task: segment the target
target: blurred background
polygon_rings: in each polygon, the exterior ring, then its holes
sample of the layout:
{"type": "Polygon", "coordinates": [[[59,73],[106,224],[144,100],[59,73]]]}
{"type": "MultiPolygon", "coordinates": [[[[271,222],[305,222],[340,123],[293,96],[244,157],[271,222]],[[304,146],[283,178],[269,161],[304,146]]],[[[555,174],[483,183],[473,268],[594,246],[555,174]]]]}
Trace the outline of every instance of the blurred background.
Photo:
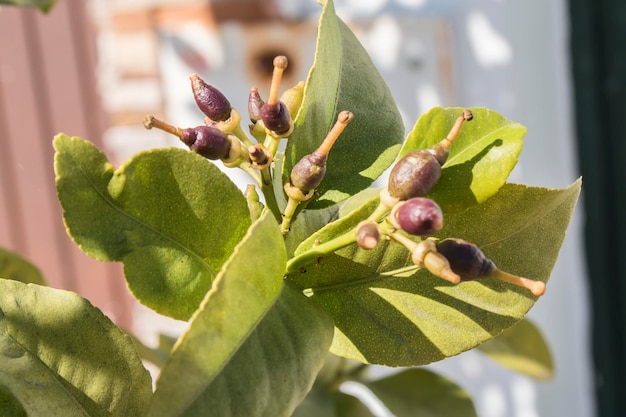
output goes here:
{"type": "MultiPolygon", "coordinates": [[[[557,374],[552,381],[538,382],[506,370],[472,351],[430,366],[470,391],[480,417],[626,416],[626,398],[621,392],[623,385],[626,310],[623,306],[625,268],[624,205],[626,139],[620,124],[625,114],[626,42],[626,5],[616,0],[557,0],[548,2],[539,0],[334,0],[338,13],[362,42],[391,89],[409,130],[421,114],[433,106],[486,106],[528,127],[524,151],[509,181],[548,187],[565,187],[581,175],[584,179],[582,196],[545,295],[528,315],[542,331],[552,350],[557,374]]],[[[266,97],[274,55],[285,54],[290,59],[283,86],[305,79],[313,59],[320,6],[313,0],[134,0],[60,0],[47,15],[31,9],[0,6],[0,245],[33,261],[42,270],[51,286],[76,291],[93,302],[115,321],[153,344],[159,331],[179,332],[182,324],[158,318],[135,303],[128,293],[120,265],[95,262],[78,250],[65,233],[54,187],[52,138],[58,131],[90,139],[117,165],[137,151],[153,147],[178,146],[177,139],[142,127],[143,118],[148,112],[179,126],[196,126],[203,120],[193,101],[187,76],[195,72],[226,94],[235,108],[245,111],[249,87],[255,84],[266,97]]]]}

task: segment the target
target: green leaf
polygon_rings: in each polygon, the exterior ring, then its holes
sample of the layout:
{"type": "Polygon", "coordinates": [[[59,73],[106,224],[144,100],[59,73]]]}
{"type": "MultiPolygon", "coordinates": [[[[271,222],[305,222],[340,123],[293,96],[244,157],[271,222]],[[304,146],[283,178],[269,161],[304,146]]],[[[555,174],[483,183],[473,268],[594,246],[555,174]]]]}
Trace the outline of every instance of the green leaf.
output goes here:
{"type": "Polygon", "coordinates": [[[336,15],[332,0],[322,1],[324,8],[320,20],[315,60],[306,83],[303,103],[295,122],[295,129],[287,144],[282,178],[287,179],[294,165],[304,156],[313,152],[320,144],[335,122],[339,111],[350,110],[355,117],[338,139],[329,155],[326,176],[318,188],[319,198],[308,205],[308,209],[325,207],[342,200],[368,187],[394,160],[402,142],[404,134],[403,122],[391,93],[366,52],[352,32],[336,15]]]}
{"type": "MultiPolygon", "coordinates": [[[[382,241],[375,250],[365,251],[353,244],[321,259],[307,267],[305,272],[294,272],[287,278],[311,293],[311,299],[319,304],[334,318],[336,329],[331,352],[363,362],[394,366],[412,366],[430,363],[472,348],[493,337],[523,318],[536,300],[528,291],[494,279],[489,279],[453,285],[413,266],[407,250],[398,243],[382,241]]],[[[556,259],[580,191],[580,180],[563,190],[507,184],[492,198],[461,213],[447,216],[445,226],[437,237],[458,237],[477,244],[501,270],[547,282],[556,259]]],[[[355,213],[350,222],[358,221],[355,213]]],[[[339,221],[348,222],[349,216],[339,221]]]]}
{"type": "Polygon", "coordinates": [[[287,247],[287,252],[289,257],[293,257],[294,253],[300,253],[298,247],[309,247],[313,245],[316,240],[324,241],[330,235],[336,236],[339,229],[346,230],[344,222],[336,222],[337,220],[361,210],[363,206],[370,206],[372,200],[377,199],[380,193],[380,189],[368,188],[345,200],[332,206],[318,210],[303,210],[298,216],[285,240],[287,247]],[[320,231],[324,228],[324,232],[320,231]]]}
{"type": "Polygon", "coordinates": [[[142,416],[152,392],[150,376],[143,366],[131,340],[106,317],[86,300],[70,292],[7,280],[0,280],[0,386],[10,387],[11,393],[23,407],[29,415],[38,416],[48,415],[63,416],[142,416]]]}
{"type": "Polygon", "coordinates": [[[197,308],[218,272],[250,225],[249,213],[245,199],[235,185],[214,165],[195,153],[176,148],[158,149],[137,154],[115,171],[104,155],[92,144],[82,139],[59,134],[54,141],[57,191],[68,233],[84,252],[101,261],[123,261],[129,287],[139,301],[160,313],[179,319],[188,319],[197,308]]]}
{"type": "Polygon", "coordinates": [[[255,223],[222,270],[201,306],[192,319],[189,329],[179,340],[159,380],[149,411],[148,416],[205,415],[209,411],[215,415],[258,416],[277,416],[290,415],[309,389],[327,354],[332,337],[332,323],[329,317],[306,298],[283,281],[286,256],[282,235],[272,215],[268,211],[255,223]]]}
{"type": "MultiPolygon", "coordinates": [[[[353,236],[353,230],[360,221],[364,219],[378,206],[379,200],[378,194],[360,193],[354,197],[366,196],[371,197],[364,201],[360,198],[361,205],[337,220],[328,224],[302,242],[295,251],[295,256],[299,258],[299,262],[305,262],[309,260],[312,264],[296,272],[290,272],[287,278],[303,289],[338,284],[346,279],[352,281],[354,276],[359,276],[361,270],[366,276],[372,272],[368,267],[367,271],[360,269],[361,257],[368,258],[364,262],[374,267],[377,261],[383,260],[384,251],[359,251],[355,245],[338,253],[332,253],[328,254],[321,250],[319,244],[328,242],[345,234],[353,236]],[[352,252],[355,258],[343,257],[344,251],[353,249],[358,252],[352,252]],[[373,253],[379,255],[372,258],[373,253]],[[306,269],[306,273],[299,272],[306,269]],[[351,270],[354,266],[357,270],[351,270]],[[325,264],[321,267],[319,263],[325,264]]],[[[390,266],[386,264],[380,267],[387,268],[390,266]]],[[[404,262],[404,257],[400,257],[400,262],[404,262]]],[[[290,265],[289,271],[294,268],[290,265]]]]}
{"type": "Polygon", "coordinates": [[[26,283],[32,283],[40,285],[45,285],[45,281],[39,269],[27,260],[15,253],[5,249],[0,248],[0,278],[10,279],[26,283]]]}
{"type": "Polygon", "coordinates": [[[7,417],[27,417],[26,412],[21,404],[10,391],[7,387],[0,385],[0,415],[7,417]]]}
{"type": "Polygon", "coordinates": [[[0,5],[4,4],[5,5],[19,6],[26,7],[34,7],[39,8],[42,12],[47,13],[52,7],[57,0],[0,0],[0,5]]]}
{"type": "Polygon", "coordinates": [[[314,385],[302,402],[298,406],[293,413],[291,417],[317,417],[321,416],[328,417],[336,417],[334,400],[331,394],[325,386],[316,386],[314,385]]]}
{"type": "Polygon", "coordinates": [[[554,370],[552,358],[549,347],[538,328],[529,320],[525,319],[503,332],[493,339],[489,340],[478,346],[478,349],[496,362],[512,370],[540,380],[544,380],[552,378],[554,374],[554,370]]]}
{"type": "Polygon", "coordinates": [[[335,402],[336,416],[339,417],[376,417],[362,401],[353,396],[339,392],[332,395],[335,402]]]}
{"type": "Polygon", "coordinates": [[[424,369],[409,369],[380,380],[364,383],[385,405],[396,417],[430,416],[463,417],[477,416],[471,399],[465,391],[449,380],[424,369]]]}
{"type": "Polygon", "coordinates": [[[297,248],[303,241],[308,239],[311,235],[327,224],[337,219],[340,208],[337,204],[320,210],[304,210],[299,213],[296,219],[292,224],[289,233],[285,236],[285,240],[288,256],[292,256],[297,248]]]}
{"type": "MultiPolygon", "coordinates": [[[[520,124],[508,120],[501,115],[491,110],[483,108],[472,108],[473,120],[465,123],[452,145],[448,159],[444,165],[441,179],[429,195],[440,205],[446,214],[461,211],[477,203],[481,203],[496,193],[505,182],[516,164],[523,145],[522,139],[526,132],[526,128],[520,124]]],[[[412,150],[428,148],[447,136],[456,119],[462,114],[463,108],[457,107],[445,108],[435,107],[420,117],[403,146],[399,158],[412,150]]]]}

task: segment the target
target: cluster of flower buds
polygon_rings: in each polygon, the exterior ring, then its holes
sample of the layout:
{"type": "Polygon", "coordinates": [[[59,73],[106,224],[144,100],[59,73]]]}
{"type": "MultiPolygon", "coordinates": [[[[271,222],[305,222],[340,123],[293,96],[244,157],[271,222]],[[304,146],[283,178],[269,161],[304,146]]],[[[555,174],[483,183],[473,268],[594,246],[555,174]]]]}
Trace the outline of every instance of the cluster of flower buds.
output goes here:
{"type": "MultiPolygon", "coordinates": [[[[288,64],[286,56],[277,56],[273,62],[274,68],[267,102],[262,100],[257,87],[251,87],[248,99],[248,112],[250,119],[249,131],[255,142],[242,130],[240,113],[232,107],[228,99],[216,88],[208,84],[196,74],[190,75],[191,87],[196,105],[205,116],[203,125],[191,128],[180,128],[169,124],[149,114],[144,121],[144,125],[147,129],[158,128],[176,136],[193,151],[211,160],[221,160],[227,167],[238,167],[247,171],[261,188],[268,204],[282,224],[282,230],[286,233],[300,203],[310,200],[325,174],[327,161],[330,150],[339,135],[352,118],[352,113],[345,111],[340,113],[336,124],[317,150],[301,159],[294,167],[284,190],[289,200],[283,212],[278,209],[274,193],[271,167],[278,149],[280,140],[291,135],[294,128],[294,119],[302,104],[305,84],[302,80],[279,96],[281,79],[288,64]]],[[[257,195],[248,188],[247,196],[257,195]]],[[[257,197],[254,206],[260,204],[257,197]]]]}
{"type": "Polygon", "coordinates": [[[513,275],[499,270],[475,244],[459,239],[452,238],[441,240],[431,237],[443,228],[443,213],[438,204],[426,196],[436,184],[441,176],[442,166],[447,159],[450,147],[465,121],[472,120],[473,114],[467,109],[458,117],[448,136],[430,148],[411,151],[398,161],[390,173],[388,185],[381,193],[381,205],[368,219],[361,222],[355,228],[356,243],[362,248],[368,250],[375,248],[383,237],[397,241],[408,249],[413,263],[420,268],[425,268],[436,276],[455,284],[460,282],[486,278],[496,278],[527,289],[535,296],[541,296],[545,290],[545,283],[513,275]],[[421,237],[420,242],[409,238],[406,234],[421,237]]]}

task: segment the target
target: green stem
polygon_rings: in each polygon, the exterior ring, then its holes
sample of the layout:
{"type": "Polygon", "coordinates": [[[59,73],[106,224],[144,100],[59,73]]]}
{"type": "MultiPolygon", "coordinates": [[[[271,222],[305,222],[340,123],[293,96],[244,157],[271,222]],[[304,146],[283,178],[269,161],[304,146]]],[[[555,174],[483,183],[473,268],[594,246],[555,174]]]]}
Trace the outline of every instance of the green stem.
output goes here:
{"type": "Polygon", "coordinates": [[[316,261],[319,256],[325,256],[349,245],[356,242],[356,233],[352,228],[351,230],[333,239],[313,247],[307,251],[296,256],[287,262],[286,272],[289,273],[295,272],[300,270],[300,268],[316,261]]]}
{"type": "Polygon", "coordinates": [[[386,215],[390,212],[390,208],[385,204],[381,202],[380,202],[378,206],[375,210],[375,211],[371,213],[367,220],[371,220],[377,222],[378,222],[386,215]]]}
{"type": "Polygon", "coordinates": [[[246,146],[247,147],[253,146],[254,144],[248,136],[243,130],[240,124],[238,124],[235,129],[233,129],[231,133],[241,140],[246,146]]]}
{"type": "Polygon", "coordinates": [[[289,198],[287,205],[284,211],[281,226],[281,232],[284,234],[288,233],[290,229],[292,219],[297,208],[300,203],[301,202],[292,198],[289,198]]]}
{"type": "Polygon", "coordinates": [[[277,221],[281,223],[282,219],[281,211],[278,205],[277,201],[271,181],[268,184],[261,180],[261,190],[265,198],[266,207],[272,212],[277,221]]]}
{"type": "Polygon", "coordinates": [[[280,142],[280,138],[277,138],[271,135],[272,134],[267,134],[265,139],[264,144],[266,147],[270,152],[273,157],[276,155],[280,142]]]}
{"type": "Polygon", "coordinates": [[[260,171],[263,184],[272,185],[272,179],[270,171],[270,166],[263,168],[260,171]]]}
{"type": "Polygon", "coordinates": [[[251,167],[248,162],[246,162],[242,161],[238,166],[239,168],[245,172],[255,181],[258,186],[262,188],[263,187],[263,183],[258,171],[251,167]]]}
{"type": "Polygon", "coordinates": [[[140,339],[133,335],[129,333],[127,333],[134,343],[137,350],[141,358],[146,360],[158,367],[162,369],[165,365],[167,361],[169,356],[169,352],[163,352],[157,349],[154,349],[144,344],[140,339]]]}

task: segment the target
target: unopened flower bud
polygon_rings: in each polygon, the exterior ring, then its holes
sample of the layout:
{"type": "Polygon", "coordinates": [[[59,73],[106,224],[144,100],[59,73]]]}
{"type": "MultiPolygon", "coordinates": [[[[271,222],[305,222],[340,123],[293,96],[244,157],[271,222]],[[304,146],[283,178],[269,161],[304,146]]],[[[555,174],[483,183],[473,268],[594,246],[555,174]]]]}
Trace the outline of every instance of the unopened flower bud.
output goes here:
{"type": "Polygon", "coordinates": [[[255,123],[261,119],[261,109],[264,104],[263,100],[261,98],[257,87],[252,87],[249,94],[248,99],[248,111],[251,122],[255,123]]]}
{"type": "Polygon", "coordinates": [[[393,206],[389,219],[394,227],[399,228],[410,234],[418,236],[426,236],[434,234],[443,227],[443,214],[441,209],[437,203],[431,199],[424,197],[415,197],[393,206]]]}
{"type": "Polygon", "coordinates": [[[289,63],[285,56],[276,56],[273,62],[274,67],[268,100],[261,108],[260,115],[266,128],[274,134],[281,137],[285,137],[289,135],[293,129],[293,122],[288,109],[285,104],[278,99],[278,94],[283,73],[289,63]]]}
{"type": "Polygon", "coordinates": [[[355,229],[356,237],[356,241],[359,246],[364,249],[368,250],[373,249],[377,245],[380,240],[381,236],[379,225],[375,222],[370,220],[366,220],[361,222],[357,225],[355,229]]]}
{"type": "Polygon", "coordinates": [[[496,269],[495,264],[487,258],[477,245],[460,239],[453,238],[449,238],[437,242],[437,251],[445,256],[448,260],[453,270],[460,276],[462,281],[469,281],[481,278],[492,276],[496,269]]]}
{"type": "Polygon", "coordinates": [[[231,110],[231,105],[227,98],[218,90],[214,87],[206,83],[196,74],[192,74],[190,77],[192,89],[195,101],[199,109],[210,119],[216,122],[227,120],[230,116],[231,110]]]}
{"type": "Polygon", "coordinates": [[[499,270],[493,262],[485,256],[481,249],[476,245],[461,239],[449,238],[436,243],[437,251],[447,259],[453,271],[460,276],[462,281],[468,281],[486,278],[495,278],[529,290],[536,296],[542,295],[545,291],[545,283],[521,277],[499,270]]]}
{"type": "Polygon", "coordinates": [[[248,160],[251,166],[256,169],[261,169],[267,167],[271,163],[273,158],[271,154],[266,147],[262,144],[256,144],[248,148],[248,160]]]}
{"type": "Polygon", "coordinates": [[[182,129],[181,141],[187,145],[192,150],[206,158],[212,160],[217,160],[225,158],[230,152],[231,142],[227,134],[218,129],[204,125],[193,128],[182,129]]]}
{"type": "Polygon", "coordinates": [[[448,158],[450,146],[460,131],[462,124],[466,121],[472,120],[473,117],[472,112],[466,109],[463,113],[456,121],[448,136],[438,143],[427,149],[413,150],[402,157],[394,166],[391,171],[389,176],[388,189],[390,195],[401,200],[407,200],[413,197],[421,197],[427,195],[440,179],[442,171],[442,166],[448,158]]]}
{"type": "Polygon", "coordinates": [[[292,169],[289,180],[291,185],[301,190],[306,194],[310,191],[315,189],[321,182],[326,172],[326,164],[330,150],[344,128],[353,119],[353,114],[348,111],[342,111],[338,116],[337,121],[322,143],[319,148],[312,153],[303,157],[292,169]]]}
{"type": "Polygon", "coordinates": [[[279,136],[286,136],[293,128],[293,122],[290,114],[284,102],[279,101],[275,103],[266,103],[262,106],[260,114],[265,127],[279,136]]]}
{"type": "Polygon", "coordinates": [[[192,150],[208,159],[214,160],[223,159],[227,157],[231,151],[232,140],[230,136],[216,128],[204,125],[192,128],[179,128],[162,121],[151,115],[147,115],[144,121],[144,127],[150,129],[154,127],[179,137],[180,140],[184,143],[192,150]]]}
{"type": "Polygon", "coordinates": [[[289,113],[293,119],[296,115],[301,106],[303,99],[305,83],[304,81],[301,81],[293,87],[283,92],[279,100],[284,103],[287,108],[289,113]]]}

